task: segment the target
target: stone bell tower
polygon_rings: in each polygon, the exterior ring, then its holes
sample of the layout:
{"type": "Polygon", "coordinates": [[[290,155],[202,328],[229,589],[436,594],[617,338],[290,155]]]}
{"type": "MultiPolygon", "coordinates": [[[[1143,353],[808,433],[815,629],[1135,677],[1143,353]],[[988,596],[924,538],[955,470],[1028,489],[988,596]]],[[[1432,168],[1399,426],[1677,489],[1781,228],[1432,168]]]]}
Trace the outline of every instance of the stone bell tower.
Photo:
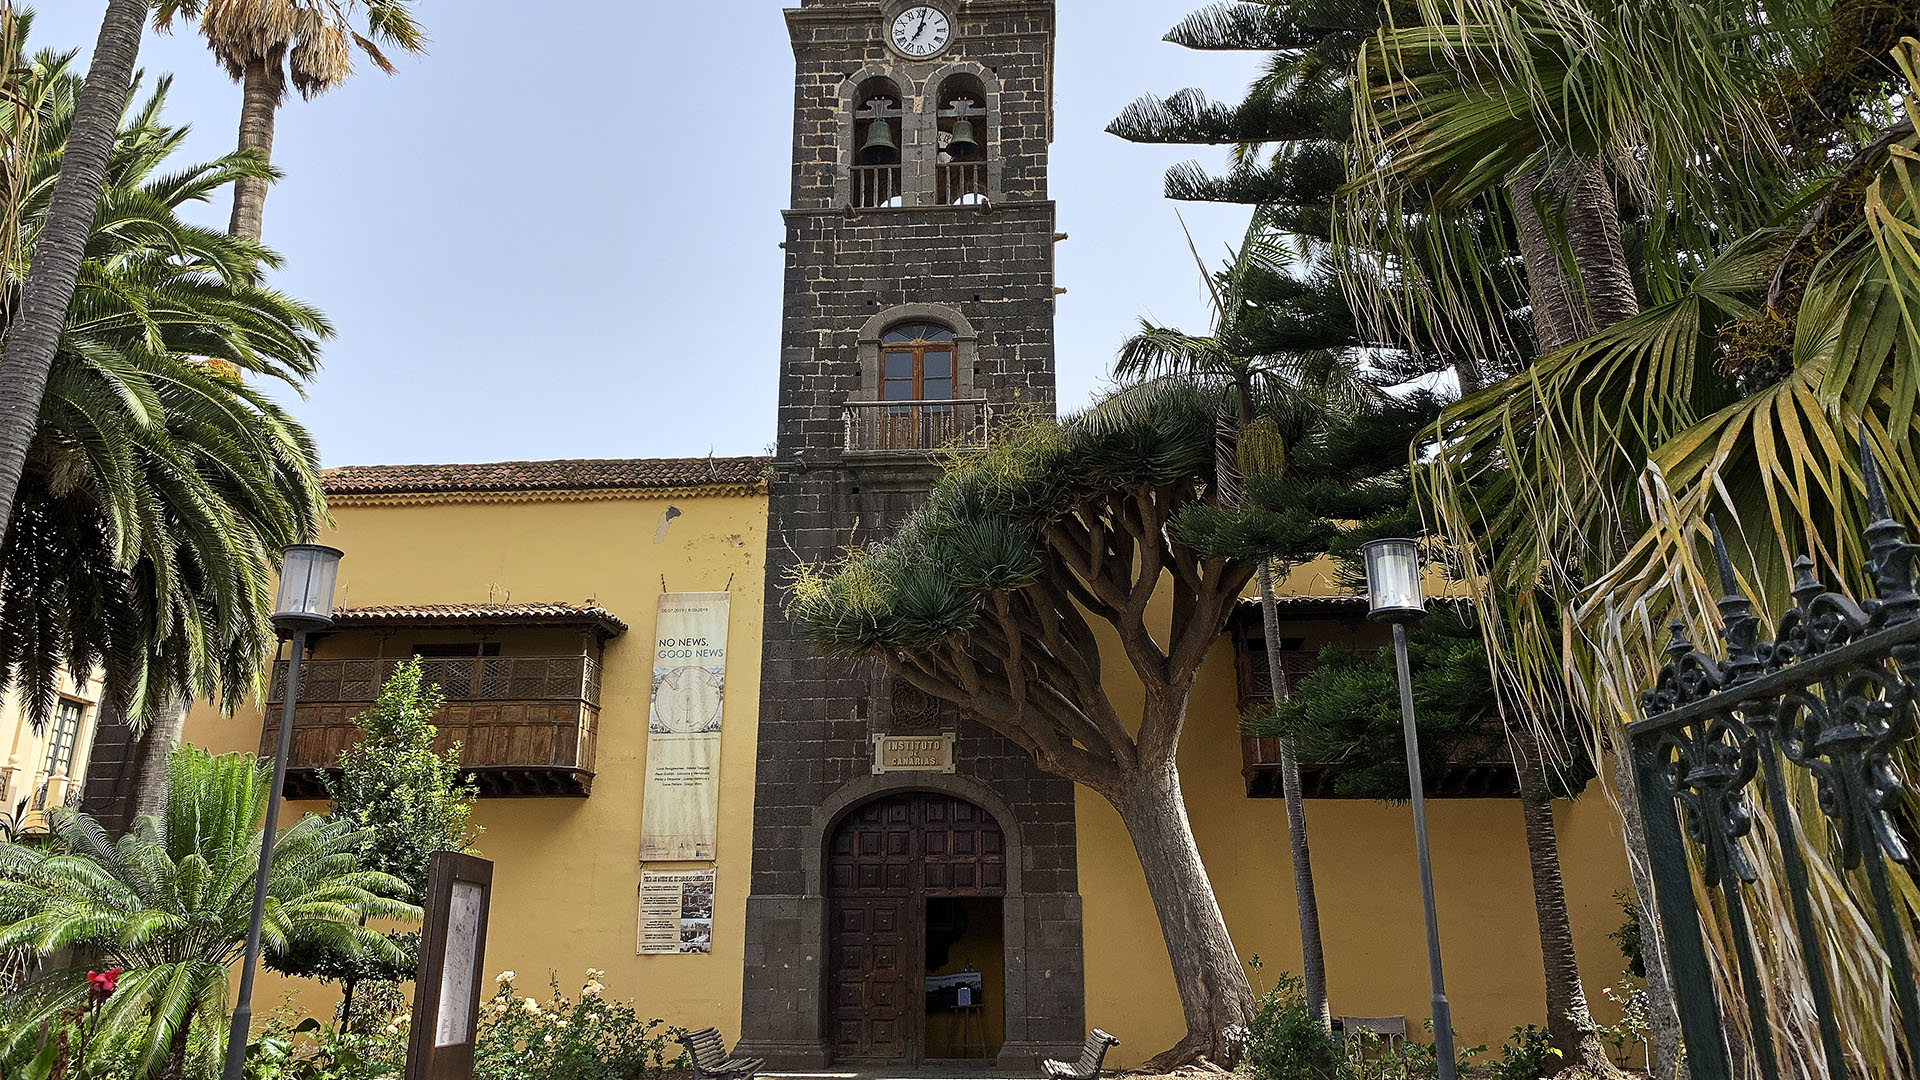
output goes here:
{"type": "Polygon", "coordinates": [[[1055,17],[1052,0],[807,0],[786,13],[796,59],[792,204],[785,216],[785,280],[776,465],[770,488],[766,614],[751,887],[747,915],[742,1051],[787,1066],[991,1055],[1010,1065],[1077,1046],[1085,1031],[1072,785],[1041,773],[1021,749],[872,665],[820,657],[781,612],[789,568],[883,537],[924,498],[945,447],[977,441],[1013,410],[1054,408],[1054,208],[1047,191],[1055,17]]]}

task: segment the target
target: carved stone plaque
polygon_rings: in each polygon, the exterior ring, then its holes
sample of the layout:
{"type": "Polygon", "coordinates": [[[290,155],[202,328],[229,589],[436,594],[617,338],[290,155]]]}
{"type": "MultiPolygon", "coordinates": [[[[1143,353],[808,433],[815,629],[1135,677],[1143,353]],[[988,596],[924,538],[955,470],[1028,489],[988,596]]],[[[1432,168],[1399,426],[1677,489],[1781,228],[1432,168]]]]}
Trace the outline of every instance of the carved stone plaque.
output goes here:
{"type": "Polygon", "coordinates": [[[950,733],[920,735],[874,735],[873,740],[875,751],[874,774],[896,772],[928,772],[955,773],[955,736],[950,733]]]}
{"type": "Polygon", "coordinates": [[[931,695],[905,681],[895,681],[891,687],[890,729],[899,732],[936,731],[940,728],[940,701],[931,695]]]}

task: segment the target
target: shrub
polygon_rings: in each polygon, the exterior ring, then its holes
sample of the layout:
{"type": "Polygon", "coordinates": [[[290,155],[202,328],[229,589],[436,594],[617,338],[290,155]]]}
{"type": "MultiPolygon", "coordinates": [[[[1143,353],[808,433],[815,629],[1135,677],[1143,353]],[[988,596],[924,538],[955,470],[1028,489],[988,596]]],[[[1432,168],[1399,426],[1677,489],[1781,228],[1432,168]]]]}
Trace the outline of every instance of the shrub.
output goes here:
{"type": "Polygon", "coordinates": [[[550,992],[544,1002],[518,992],[513,971],[501,973],[495,995],[483,1007],[476,1050],[475,1080],[523,1080],[534,1075],[544,1080],[638,1080],[662,1075],[681,1055],[667,1056],[673,1032],[661,1019],[641,1020],[632,1003],[609,1000],[604,995],[603,972],[590,969],[577,1002],[562,993],[556,976],[550,979],[550,992]]]}
{"type": "Polygon", "coordinates": [[[1344,1069],[1339,1043],[1319,1024],[1307,1002],[1301,980],[1290,973],[1280,973],[1276,985],[1261,996],[1245,1033],[1245,1064],[1258,1080],[1343,1080],[1344,1069]]]}
{"type": "Polygon", "coordinates": [[[1561,1052],[1552,1047],[1549,1031],[1534,1024],[1515,1028],[1508,1042],[1501,1047],[1501,1060],[1491,1064],[1490,1071],[1493,1080],[1534,1080],[1557,1073],[1561,1067],[1561,1052]]]}
{"type": "Polygon", "coordinates": [[[291,1027],[278,1020],[249,1047],[245,1080],[387,1080],[403,1075],[407,1050],[408,1016],[401,1015],[368,1030],[346,1030],[325,1026],[310,1017],[291,1027]]]}

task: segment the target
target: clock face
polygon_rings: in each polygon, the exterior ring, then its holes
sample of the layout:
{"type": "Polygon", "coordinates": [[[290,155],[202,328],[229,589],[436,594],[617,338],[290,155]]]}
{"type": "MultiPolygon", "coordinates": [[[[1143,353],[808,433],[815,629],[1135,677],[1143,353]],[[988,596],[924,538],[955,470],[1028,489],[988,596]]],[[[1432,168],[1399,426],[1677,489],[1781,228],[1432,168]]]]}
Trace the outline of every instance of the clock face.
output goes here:
{"type": "Polygon", "coordinates": [[[893,21],[890,37],[893,47],[902,54],[914,58],[930,58],[944,49],[952,38],[952,28],[948,15],[933,7],[922,4],[906,8],[893,21]]]}

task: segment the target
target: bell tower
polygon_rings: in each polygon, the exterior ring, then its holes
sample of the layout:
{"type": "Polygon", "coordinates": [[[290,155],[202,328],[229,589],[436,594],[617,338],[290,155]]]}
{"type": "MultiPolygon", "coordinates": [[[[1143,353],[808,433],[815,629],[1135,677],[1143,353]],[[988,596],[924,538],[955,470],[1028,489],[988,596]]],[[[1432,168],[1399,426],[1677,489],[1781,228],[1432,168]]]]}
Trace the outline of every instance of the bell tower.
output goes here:
{"type": "Polygon", "coordinates": [[[781,611],[790,568],[884,536],[926,496],[945,451],[978,442],[1015,410],[1054,408],[1055,209],[1048,192],[1055,17],[1053,0],[806,0],[786,13],[796,60],[792,196],[785,218],[785,277],[776,462],[770,488],[765,627],[741,1051],[789,1068],[850,1061],[913,1062],[954,1052],[943,963],[948,955],[984,956],[965,999],[986,1012],[984,1052],[1011,1066],[1077,1047],[1085,1029],[1072,784],[1043,774],[1018,747],[872,665],[821,657],[781,611]]]}

